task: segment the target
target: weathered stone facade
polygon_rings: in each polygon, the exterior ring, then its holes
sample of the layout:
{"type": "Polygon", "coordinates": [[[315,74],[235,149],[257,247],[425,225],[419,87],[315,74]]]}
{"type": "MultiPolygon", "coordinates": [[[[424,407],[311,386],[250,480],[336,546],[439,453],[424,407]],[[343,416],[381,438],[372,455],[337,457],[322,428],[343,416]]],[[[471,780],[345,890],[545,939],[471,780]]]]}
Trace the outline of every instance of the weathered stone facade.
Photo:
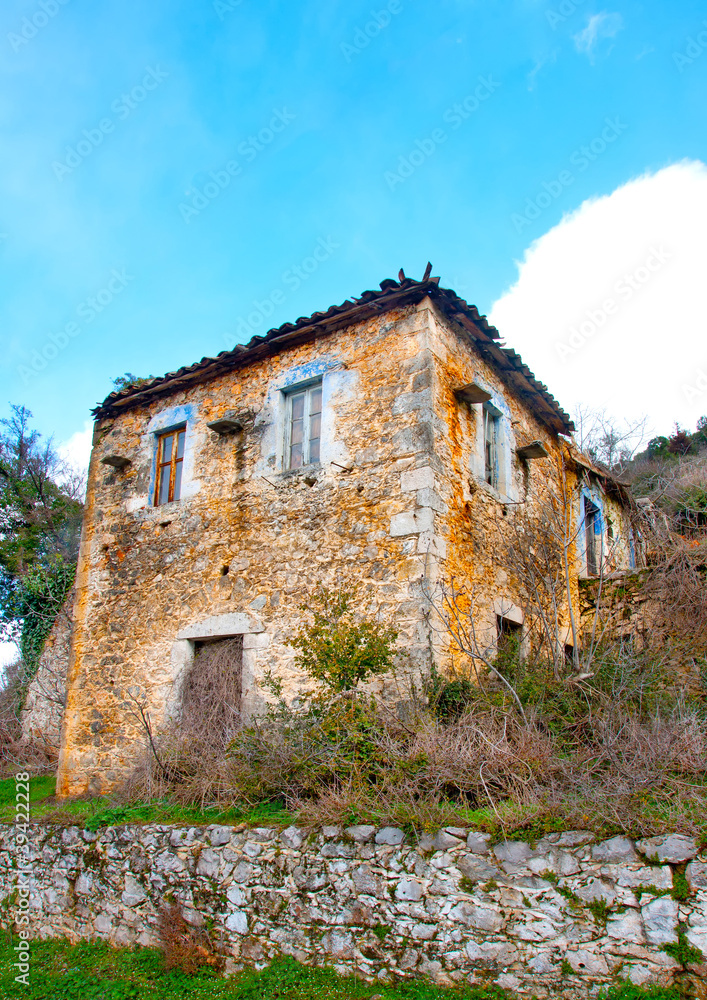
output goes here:
{"type": "Polygon", "coordinates": [[[599,843],[584,830],[551,834],[534,845],[511,841],[493,844],[487,834],[452,827],[412,844],[399,828],[325,827],[321,831],[213,826],[205,829],[158,826],[106,828],[95,833],[77,828],[32,828],[26,853],[14,827],[0,827],[0,910],[3,923],[12,922],[18,868],[31,871],[27,911],[31,937],[66,936],[73,940],[105,939],[115,945],[158,945],[157,916],[165,902],[178,902],[188,924],[209,926],[213,940],[221,942],[230,970],[285,954],[309,964],[328,963],[371,980],[421,976],[446,984],[491,982],[541,999],[561,995],[586,1000],[602,985],[625,980],[638,984],[705,981],[707,967],[693,950],[688,969],[669,953],[679,940],[707,954],[707,860],[690,837],[662,836],[636,842],[620,837],[599,843]]]}
{"type": "MultiPolygon", "coordinates": [[[[144,743],[134,704],[143,701],[156,725],[179,708],[180,684],[199,640],[243,635],[242,711],[247,716],[263,708],[263,676],[270,669],[293,699],[308,683],[294,668],[290,639],[302,621],[301,607],[317,587],[357,589],[360,610],[396,625],[401,662],[420,674],[433,665],[447,671],[454,659],[453,644],[434,623],[430,598],[452,580],[474,596],[478,635],[493,652],[499,616],[523,624],[523,586],[503,555],[509,525],[518,509],[542,516],[549,497],[565,494],[577,504],[581,472],[563,435],[571,431],[571,422],[513,352],[500,350],[496,333],[474,309],[432,281],[383,282],[382,291],[254,340],[249,346],[108,399],[97,414],[76,589],[75,620],[58,787],[62,795],[104,790],[119,781],[144,743]],[[314,383],[322,385],[322,425],[319,461],[290,471],[284,456],[288,391],[314,383]],[[156,443],[159,433],[179,426],[186,429],[180,500],[155,505],[156,443]],[[232,434],[208,428],[226,415],[234,421],[232,434]],[[487,452],[486,418],[493,420],[493,454],[487,452]],[[486,402],[471,402],[459,390],[471,386],[486,402]],[[521,450],[531,444],[537,454],[529,460],[521,450]]],[[[576,603],[581,554],[573,540],[571,592],[576,603]]],[[[628,542],[616,558],[628,560],[628,542]]],[[[557,626],[567,632],[567,615],[557,626]]]]}

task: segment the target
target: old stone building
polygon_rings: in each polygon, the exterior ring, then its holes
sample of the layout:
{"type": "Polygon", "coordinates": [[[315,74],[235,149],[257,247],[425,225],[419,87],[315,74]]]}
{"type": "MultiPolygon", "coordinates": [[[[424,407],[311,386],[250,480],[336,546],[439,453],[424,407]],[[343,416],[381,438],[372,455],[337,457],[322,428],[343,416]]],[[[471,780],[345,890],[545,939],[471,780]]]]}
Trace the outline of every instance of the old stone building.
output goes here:
{"type": "Polygon", "coordinates": [[[477,639],[488,656],[510,630],[529,630],[527,582],[509,554],[514,536],[560,524],[557,568],[567,558],[570,602],[558,603],[556,641],[570,646],[575,640],[570,614],[580,576],[630,566],[634,556],[625,496],[571,444],[572,423],[555,400],[478,311],[430,276],[429,266],[422,280],[387,280],[361,297],[283,326],[236,348],[159,378],[111,394],[97,409],[76,592],[58,785],[61,795],[103,790],[116,783],[145,744],[134,704],[144,703],[155,725],[179,712],[180,686],[200,643],[229,638],[241,684],[241,710],[246,717],[264,705],[263,676],[271,669],[291,699],[306,682],[295,670],[290,640],[303,618],[302,605],[317,587],[356,589],[359,610],[396,625],[400,661],[419,673],[458,664],[456,648],[435,614],[436,596],[455,588],[472,607],[477,639]]]}

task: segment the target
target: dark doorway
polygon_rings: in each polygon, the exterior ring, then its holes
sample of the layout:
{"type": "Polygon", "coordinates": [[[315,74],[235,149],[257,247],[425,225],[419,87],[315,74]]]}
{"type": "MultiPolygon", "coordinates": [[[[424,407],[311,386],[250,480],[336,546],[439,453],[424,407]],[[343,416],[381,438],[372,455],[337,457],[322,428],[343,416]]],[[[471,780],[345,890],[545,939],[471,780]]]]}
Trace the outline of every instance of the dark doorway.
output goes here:
{"type": "Polygon", "coordinates": [[[516,656],[520,650],[520,644],[522,636],[522,624],[518,623],[500,615],[497,615],[497,650],[499,655],[504,656],[516,656]]]}

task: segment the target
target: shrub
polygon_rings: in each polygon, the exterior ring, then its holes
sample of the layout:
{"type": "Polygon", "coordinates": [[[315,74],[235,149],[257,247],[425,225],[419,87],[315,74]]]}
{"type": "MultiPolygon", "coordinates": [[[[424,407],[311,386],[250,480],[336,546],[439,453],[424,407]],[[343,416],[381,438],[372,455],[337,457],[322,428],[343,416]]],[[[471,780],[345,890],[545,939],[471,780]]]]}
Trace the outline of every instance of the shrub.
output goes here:
{"type": "Polygon", "coordinates": [[[341,591],[335,594],[322,588],[313,600],[313,607],[303,605],[302,610],[312,613],[313,623],[302,627],[291,644],[298,650],[296,665],[313,678],[323,683],[334,692],[349,691],[372,676],[391,671],[393,664],[393,646],[397,637],[395,630],[369,618],[355,622],[351,605],[356,593],[341,591]]]}
{"type": "Polygon", "coordinates": [[[224,957],[218,954],[205,928],[196,928],[186,923],[179,905],[172,903],[163,906],[158,916],[157,930],[164,957],[166,970],[179,969],[187,975],[194,975],[206,965],[219,970],[224,964],[224,957]]]}
{"type": "Polygon", "coordinates": [[[478,692],[470,680],[466,678],[462,678],[446,682],[439,680],[430,689],[430,703],[437,716],[442,720],[447,721],[459,718],[462,714],[478,696],[478,692]]]}

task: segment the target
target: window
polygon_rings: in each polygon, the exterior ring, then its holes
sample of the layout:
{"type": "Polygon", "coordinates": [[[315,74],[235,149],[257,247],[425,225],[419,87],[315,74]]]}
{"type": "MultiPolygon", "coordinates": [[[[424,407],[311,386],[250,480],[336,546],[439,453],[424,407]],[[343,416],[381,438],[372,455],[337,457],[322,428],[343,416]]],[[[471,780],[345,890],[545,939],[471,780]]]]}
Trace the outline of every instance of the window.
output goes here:
{"type": "Polygon", "coordinates": [[[599,507],[585,496],[584,501],[584,524],[585,536],[586,570],[588,575],[598,575],[601,541],[601,520],[599,507]]]}
{"type": "Polygon", "coordinates": [[[186,431],[184,427],[163,434],[158,437],[158,447],[156,477],[155,500],[156,506],[180,499],[181,494],[182,476],[186,431]]]}
{"type": "Polygon", "coordinates": [[[498,485],[499,455],[499,417],[490,407],[484,406],[483,411],[484,480],[495,489],[498,485]]]}
{"type": "Polygon", "coordinates": [[[320,381],[303,389],[289,393],[287,397],[287,417],[285,451],[285,467],[289,469],[299,468],[305,465],[319,463],[320,453],[322,394],[322,385],[320,381]]]}

